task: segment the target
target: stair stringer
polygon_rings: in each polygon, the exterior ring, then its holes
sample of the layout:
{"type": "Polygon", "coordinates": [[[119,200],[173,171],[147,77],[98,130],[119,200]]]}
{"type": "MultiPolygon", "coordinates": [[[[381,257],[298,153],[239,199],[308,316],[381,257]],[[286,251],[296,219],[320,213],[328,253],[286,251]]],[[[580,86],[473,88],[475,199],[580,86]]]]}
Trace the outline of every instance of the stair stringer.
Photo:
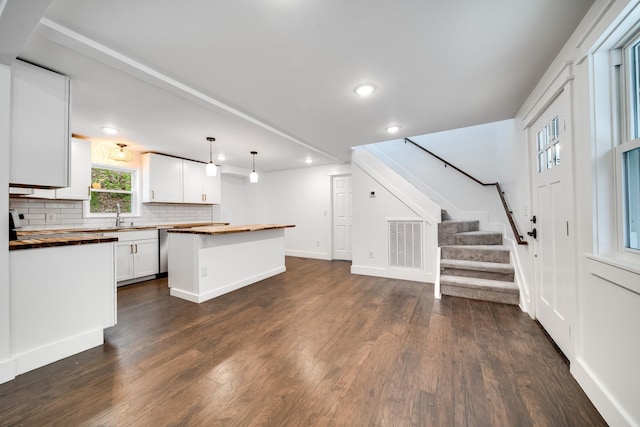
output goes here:
{"type": "Polygon", "coordinates": [[[371,270],[352,265],[352,273],[405,279],[434,283],[438,264],[437,256],[438,242],[438,225],[441,221],[442,209],[443,208],[371,153],[362,147],[353,147],[352,152],[352,164],[359,168],[372,179],[383,187],[403,204],[412,211],[425,223],[424,232],[424,250],[425,274],[418,279],[414,276],[400,277],[381,270],[375,273],[371,270]]]}
{"type": "Polygon", "coordinates": [[[526,279],[523,269],[523,265],[521,261],[520,252],[522,250],[522,246],[518,245],[514,239],[503,233],[503,239],[509,244],[503,243],[503,245],[510,247],[510,253],[511,263],[514,269],[514,282],[519,289],[520,293],[520,305],[521,310],[529,314],[532,319],[535,318],[535,309],[532,303],[532,291],[529,283],[526,279]]]}

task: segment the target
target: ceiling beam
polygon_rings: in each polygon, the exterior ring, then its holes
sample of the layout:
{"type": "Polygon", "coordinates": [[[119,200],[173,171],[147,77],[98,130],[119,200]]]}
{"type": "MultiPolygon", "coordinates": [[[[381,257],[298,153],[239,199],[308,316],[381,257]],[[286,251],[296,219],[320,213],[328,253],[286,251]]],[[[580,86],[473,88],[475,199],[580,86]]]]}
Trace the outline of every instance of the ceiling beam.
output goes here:
{"type": "Polygon", "coordinates": [[[168,92],[172,93],[197,104],[213,110],[222,110],[316,153],[317,153],[338,163],[344,163],[339,158],[304,142],[272,126],[230,106],[210,96],[153,69],[127,56],[74,31],[46,18],[41,18],[39,30],[41,35],[52,41],[70,49],[142,80],[168,92]]]}
{"type": "Polygon", "coordinates": [[[29,37],[52,2],[52,0],[0,0],[0,63],[10,66],[16,58],[29,37]]]}

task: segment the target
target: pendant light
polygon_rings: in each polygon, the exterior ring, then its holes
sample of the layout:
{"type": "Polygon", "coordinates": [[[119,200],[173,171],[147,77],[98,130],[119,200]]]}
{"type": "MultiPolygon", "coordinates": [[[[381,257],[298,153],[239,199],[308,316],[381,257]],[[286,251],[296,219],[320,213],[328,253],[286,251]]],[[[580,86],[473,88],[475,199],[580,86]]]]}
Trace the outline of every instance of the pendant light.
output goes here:
{"type": "Polygon", "coordinates": [[[117,161],[128,162],[132,161],[133,157],[132,153],[128,150],[126,150],[127,145],[122,143],[117,143],[118,148],[113,148],[109,153],[109,158],[117,161]]]}
{"type": "Polygon", "coordinates": [[[206,137],[207,141],[209,141],[210,149],[210,162],[207,164],[206,169],[206,175],[209,176],[216,176],[217,172],[217,168],[215,164],[212,161],[212,144],[215,140],[215,138],[213,137],[206,137]]]}
{"type": "Polygon", "coordinates": [[[253,169],[249,176],[249,179],[251,183],[257,183],[258,181],[258,175],[255,170],[255,155],[259,154],[255,151],[251,151],[250,154],[252,155],[253,163],[253,169]]]}

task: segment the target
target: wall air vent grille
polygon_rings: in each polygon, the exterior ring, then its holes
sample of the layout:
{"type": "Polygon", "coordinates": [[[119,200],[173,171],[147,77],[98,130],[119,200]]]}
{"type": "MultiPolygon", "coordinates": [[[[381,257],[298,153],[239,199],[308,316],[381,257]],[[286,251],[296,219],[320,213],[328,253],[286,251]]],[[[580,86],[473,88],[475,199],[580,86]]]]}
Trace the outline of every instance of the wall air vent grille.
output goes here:
{"type": "Polygon", "coordinates": [[[389,266],[394,267],[410,269],[423,269],[422,240],[422,221],[388,221],[389,262],[389,266]]]}

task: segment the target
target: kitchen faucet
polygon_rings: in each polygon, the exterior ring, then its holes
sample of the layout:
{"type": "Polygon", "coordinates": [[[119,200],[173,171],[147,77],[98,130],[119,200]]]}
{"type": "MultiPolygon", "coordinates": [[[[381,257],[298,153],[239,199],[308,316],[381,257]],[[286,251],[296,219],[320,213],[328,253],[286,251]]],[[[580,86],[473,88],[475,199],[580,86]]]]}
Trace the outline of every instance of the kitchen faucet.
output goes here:
{"type": "Polygon", "coordinates": [[[122,218],[120,217],[121,211],[120,204],[118,203],[116,203],[116,227],[117,227],[121,226],[124,222],[124,218],[122,218]]]}

